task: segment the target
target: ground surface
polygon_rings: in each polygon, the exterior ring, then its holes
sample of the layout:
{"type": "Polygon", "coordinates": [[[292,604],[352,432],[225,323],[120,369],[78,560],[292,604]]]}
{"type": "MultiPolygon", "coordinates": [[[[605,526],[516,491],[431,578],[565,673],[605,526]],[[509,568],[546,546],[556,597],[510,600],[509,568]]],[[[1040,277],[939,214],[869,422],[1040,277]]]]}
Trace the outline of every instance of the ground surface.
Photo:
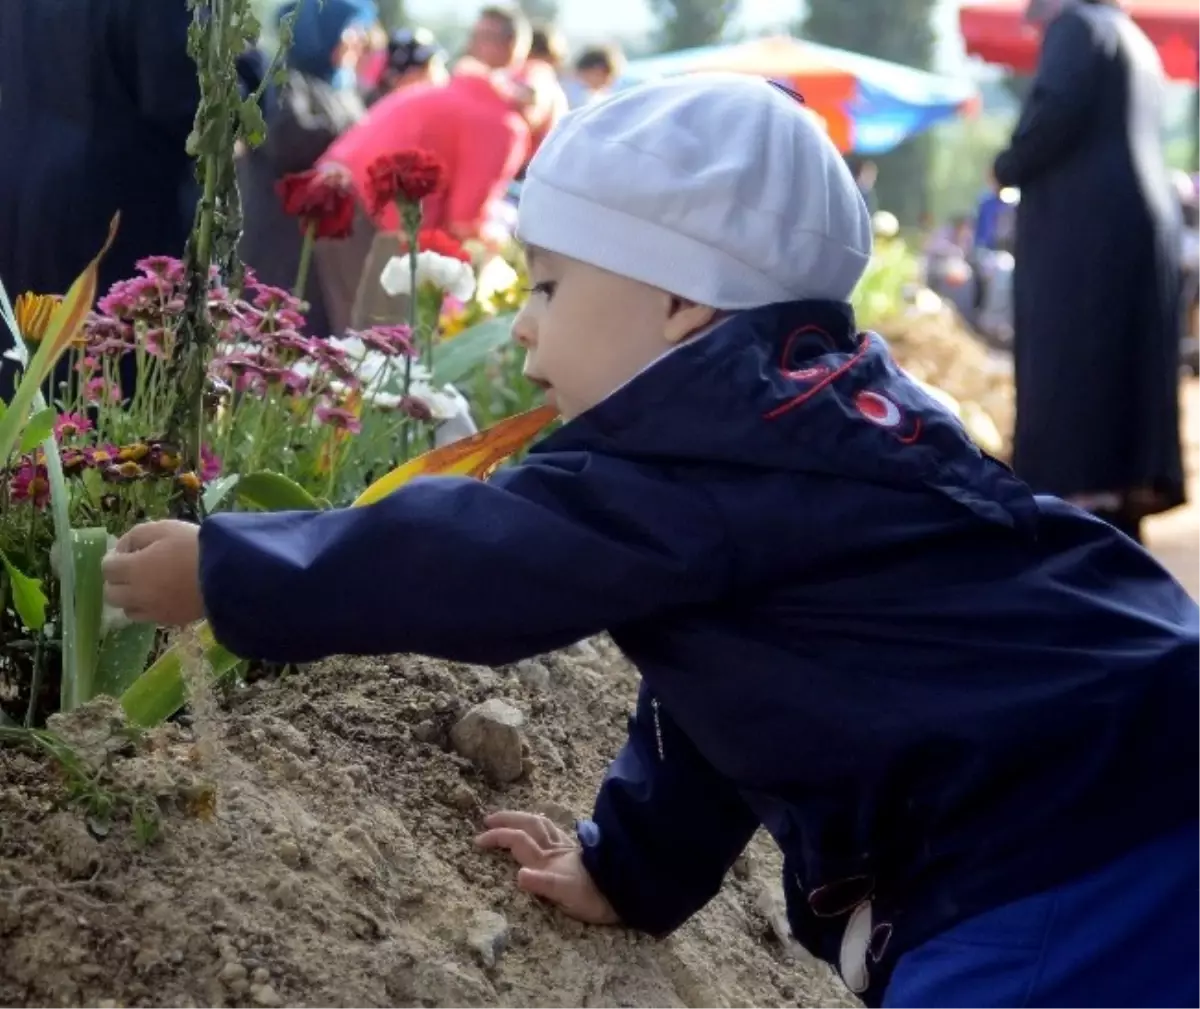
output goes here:
{"type": "Polygon", "coordinates": [[[1196,598],[1200,598],[1200,500],[1200,382],[1192,378],[1185,384],[1182,391],[1184,448],[1189,480],[1189,501],[1187,505],[1148,522],[1146,531],[1148,546],[1196,598]]]}
{"type": "Polygon", "coordinates": [[[220,704],[204,697],[190,726],[172,726],[131,744],[111,723],[112,707],[93,708],[60,729],[90,752],[108,751],[107,789],[155,798],[165,811],[158,841],[143,846],[124,814],[110,827],[55,808],[62,790],[42,760],[8,748],[0,755],[0,1005],[620,1006],[854,1005],[836,980],[785,944],[774,849],[758,840],[712,905],[673,938],[658,942],[610,929],[584,929],[514,890],[514,871],[505,857],[477,852],[471,844],[483,809],[536,806],[561,821],[586,811],[607,761],[620,745],[635,692],[635,676],[610,646],[601,641],[508,674],[417,659],[330,662],[281,681],[255,684],[220,704]],[[525,714],[526,776],[506,790],[496,789],[448,745],[448,730],[467,708],[488,698],[503,698],[525,714]]]}

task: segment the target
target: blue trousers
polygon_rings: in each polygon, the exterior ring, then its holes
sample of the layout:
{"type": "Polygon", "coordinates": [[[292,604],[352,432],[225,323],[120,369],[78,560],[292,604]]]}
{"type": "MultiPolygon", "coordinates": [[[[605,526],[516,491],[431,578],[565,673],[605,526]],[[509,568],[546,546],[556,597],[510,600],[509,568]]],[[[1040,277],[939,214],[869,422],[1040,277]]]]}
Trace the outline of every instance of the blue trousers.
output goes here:
{"type": "Polygon", "coordinates": [[[884,1007],[1081,1007],[1200,1007],[1200,827],[1193,825],[1143,847],[1091,875],[968,920],[900,957],[885,994],[884,1007]]]}

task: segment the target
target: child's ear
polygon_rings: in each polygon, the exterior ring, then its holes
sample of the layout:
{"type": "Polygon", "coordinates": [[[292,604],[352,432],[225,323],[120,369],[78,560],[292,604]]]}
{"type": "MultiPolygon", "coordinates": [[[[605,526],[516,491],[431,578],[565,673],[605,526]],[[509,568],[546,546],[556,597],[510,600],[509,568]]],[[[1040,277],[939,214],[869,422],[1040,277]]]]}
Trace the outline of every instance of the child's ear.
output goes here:
{"type": "Polygon", "coordinates": [[[668,314],[664,324],[664,340],[671,345],[682,342],[714,321],[718,311],[713,307],[695,303],[679,297],[671,296],[668,314]]]}

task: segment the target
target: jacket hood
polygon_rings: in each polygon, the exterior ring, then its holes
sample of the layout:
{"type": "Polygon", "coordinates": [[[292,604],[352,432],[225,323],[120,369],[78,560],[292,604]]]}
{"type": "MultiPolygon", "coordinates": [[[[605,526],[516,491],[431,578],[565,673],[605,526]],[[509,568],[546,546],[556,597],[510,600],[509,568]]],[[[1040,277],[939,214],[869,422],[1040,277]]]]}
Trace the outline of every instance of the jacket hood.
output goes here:
{"type": "Polygon", "coordinates": [[[977,448],[957,419],[908,377],[892,358],[884,340],[874,333],[857,333],[852,310],[843,303],[806,301],[773,305],[734,315],[707,334],[669,353],[614,394],[546,439],[536,451],[596,451],[665,464],[684,463],[805,472],[912,491],[932,491],[949,497],[987,522],[1031,530],[1038,512],[1030,490],[1009,469],[977,448]]]}

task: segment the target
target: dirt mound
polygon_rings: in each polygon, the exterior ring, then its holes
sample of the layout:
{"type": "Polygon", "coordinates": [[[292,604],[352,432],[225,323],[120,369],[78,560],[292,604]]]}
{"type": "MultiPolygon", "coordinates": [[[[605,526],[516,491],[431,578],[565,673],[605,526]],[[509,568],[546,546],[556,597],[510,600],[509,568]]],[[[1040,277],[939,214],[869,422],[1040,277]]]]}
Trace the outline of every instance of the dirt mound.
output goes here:
{"type": "Polygon", "coordinates": [[[945,307],[930,312],[914,306],[908,311],[894,316],[876,327],[886,340],[896,361],[914,377],[947,393],[957,401],[966,427],[987,447],[1003,457],[1009,457],[1015,412],[1015,393],[1011,357],[990,349],[968,329],[953,310],[945,307]],[[981,429],[994,429],[994,436],[978,437],[981,429]]]}
{"type": "Polygon", "coordinates": [[[712,905],[673,937],[661,942],[611,929],[586,929],[514,889],[514,869],[505,857],[480,853],[471,844],[483,811],[501,806],[538,809],[561,822],[587,810],[607,761],[620,746],[637,679],[610,644],[602,640],[501,672],[419,659],[331,661],[278,681],[263,681],[195,705],[192,717],[144,735],[127,731],[113,702],[100,701],[56,724],[95,773],[64,775],[60,763],[34,751],[0,749],[0,1005],[622,1006],[855,1005],[828,969],[807,959],[785,935],[775,849],[758,837],[712,905]],[[491,701],[481,717],[507,712],[487,746],[512,744],[516,725],[520,780],[497,788],[450,741],[451,731],[475,705],[491,701]]]}

